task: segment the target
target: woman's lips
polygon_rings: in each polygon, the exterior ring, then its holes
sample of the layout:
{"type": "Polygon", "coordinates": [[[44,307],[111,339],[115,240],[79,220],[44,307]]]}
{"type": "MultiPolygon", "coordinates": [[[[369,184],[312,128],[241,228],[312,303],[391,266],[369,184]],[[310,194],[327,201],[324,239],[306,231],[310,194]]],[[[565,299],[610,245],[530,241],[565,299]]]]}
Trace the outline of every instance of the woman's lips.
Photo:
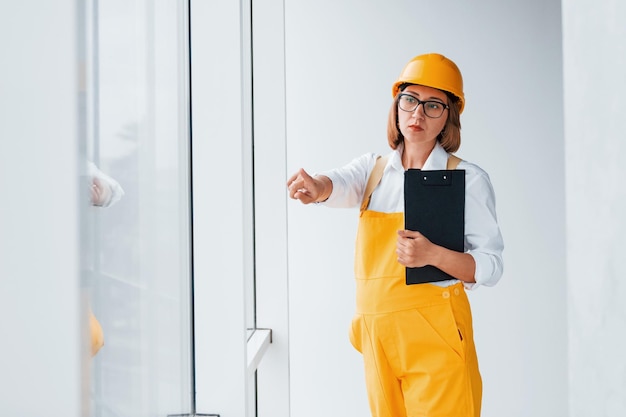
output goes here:
{"type": "Polygon", "coordinates": [[[423,128],[417,125],[410,125],[409,128],[411,130],[419,132],[424,130],[423,128]]]}

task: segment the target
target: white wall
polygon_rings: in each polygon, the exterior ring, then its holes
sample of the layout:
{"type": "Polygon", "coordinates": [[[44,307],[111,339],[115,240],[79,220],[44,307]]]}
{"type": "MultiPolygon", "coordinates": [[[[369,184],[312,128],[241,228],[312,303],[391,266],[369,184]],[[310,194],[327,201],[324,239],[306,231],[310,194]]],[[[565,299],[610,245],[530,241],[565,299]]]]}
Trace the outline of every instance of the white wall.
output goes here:
{"type": "Polygon", "coordinates": [[[626,174],[624,159],[626,148],[623,123],[626,106],[624,99],[626,95],[626,24],[626,6],[624,2],[609,1],[589,3],[582,0],[568,0],[563,2],[563,30],[565,106],[567,200],[567,217],[570,385],[570,408],[572,417],[614,417],[626,415],[626,362],[624,358],[626,310],[623,300],[626,294],[624,254],[626,250],[625,236],[626,190],[623,179],[626,174]]]}
{"type": "Polygon", "coordinates": [[[80,307],[78,263],[78,213],[77,112],[78,98],[76,32],[77,3],[73,1],[1,2],[0,10],[0,141],[0,316],[0,416],[78,416],[80,412],[80,307]]]}
{"type": "MultiPolygon", "coordinates": [[[[313,171],[337,167],[366,152],[388,153],[385,133],[387,112],[391,101],[391,86],[404,64],[415,55],[435,51],[450,56],[464,73],[467,105],[462,117],[463,143],[458,155],[483,167],[490,173],[497,195],[499,219],[505,240],[505,275],[495,288],[481,288],[470,295],[474,314],[477,347],[485,386],[483,417],[551,417],[567,415],[567,361],[564,190],[560,1],[535,0],[524,2],[487,0],[450,4],[410,1],[376,2],[320,0],[316,2],[286,0],[286,35],[287,171],[293,173],[301,166],[313,171]],[[350,94],[350,103],[361,102],[359,107],[349,107],[344,97],[350,94]]],[[[361,359],[349,344],[347,332],[354,309],[352,260],[357,211],[302,206],[290,201],[288,208],[291,411],[293,417],[368,415],[361,359]]]]}

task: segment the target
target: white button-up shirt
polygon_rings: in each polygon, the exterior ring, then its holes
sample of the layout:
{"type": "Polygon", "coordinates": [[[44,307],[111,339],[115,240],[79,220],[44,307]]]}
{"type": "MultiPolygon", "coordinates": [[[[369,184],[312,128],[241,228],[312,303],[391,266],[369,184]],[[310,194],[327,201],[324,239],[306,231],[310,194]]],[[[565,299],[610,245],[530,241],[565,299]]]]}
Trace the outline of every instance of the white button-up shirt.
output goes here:
{"type": "MultiPolygon", "coordinates": [[[[461,161],[457,168],[465,171],[466,186],[465,209],[465,252],[470,254],[475,260],[476,267],[474,276],[476,283],[463,283],[470,290],[480,285],[494,286],[501,277],[503,270],[502,252],[504,246],[496,215],[495,196],[488,174],[478,166],[466,161],[461,161]]],[[[332,193],[323,204],[330,207],[351,207],[360,206],[368,179],[377,159],[377,155],[369,153],[356,158],[348,164],[340,168],[320,173],[327,176],[333,183],[332,193]]],[[[368,209],[385,213],[404,212],[404,169],[401,158],[402,146],[390,153],[380,184],[373,193],[368,209]]],[[[424,164],[422,170],[442,170],[446,168],[449,155],[438,142],[424,164]]],[[[441,286],[447,286],[460,282],[457,280],[432,283],[441,286]]]]}

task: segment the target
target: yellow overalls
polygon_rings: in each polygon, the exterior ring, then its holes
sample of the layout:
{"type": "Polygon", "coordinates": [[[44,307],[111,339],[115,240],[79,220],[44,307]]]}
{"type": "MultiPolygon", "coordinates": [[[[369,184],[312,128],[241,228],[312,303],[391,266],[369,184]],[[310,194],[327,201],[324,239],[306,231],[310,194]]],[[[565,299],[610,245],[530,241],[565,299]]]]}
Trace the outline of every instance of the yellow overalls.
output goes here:
{"type": "Polygon", "coordinates": [[[480,417],[482,386],[474,344],[470,306],[462,282],[446,288],[430,284],[405,285],[405,267],[398,263],[396,254],[397,230],[404,229],[404,213],[384,213],[367,210],[369,196],[366,191],[367,202],[362,206],[356,242],[355,270],[356,286],[356,314],[351,325],[350,342],[364,357],[366,384],[372,417],[480,417]]]}

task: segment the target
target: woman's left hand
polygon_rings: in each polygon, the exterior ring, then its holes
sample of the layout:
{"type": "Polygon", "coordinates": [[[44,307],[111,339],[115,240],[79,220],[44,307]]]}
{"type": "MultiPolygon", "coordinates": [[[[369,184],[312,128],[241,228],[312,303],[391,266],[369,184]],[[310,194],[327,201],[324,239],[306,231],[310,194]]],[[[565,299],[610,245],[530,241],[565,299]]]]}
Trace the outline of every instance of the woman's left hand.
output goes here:
{"type": "Polygon", "coordinates": [[[398,262],[407,267],[422,267],[426,265],[432,264],[431,259],[434,255],[438,246],[429,241],[426,237],[417,231],[403,230],[398,231],[397,247],[396,252],[398,256],[398,262]]]}

